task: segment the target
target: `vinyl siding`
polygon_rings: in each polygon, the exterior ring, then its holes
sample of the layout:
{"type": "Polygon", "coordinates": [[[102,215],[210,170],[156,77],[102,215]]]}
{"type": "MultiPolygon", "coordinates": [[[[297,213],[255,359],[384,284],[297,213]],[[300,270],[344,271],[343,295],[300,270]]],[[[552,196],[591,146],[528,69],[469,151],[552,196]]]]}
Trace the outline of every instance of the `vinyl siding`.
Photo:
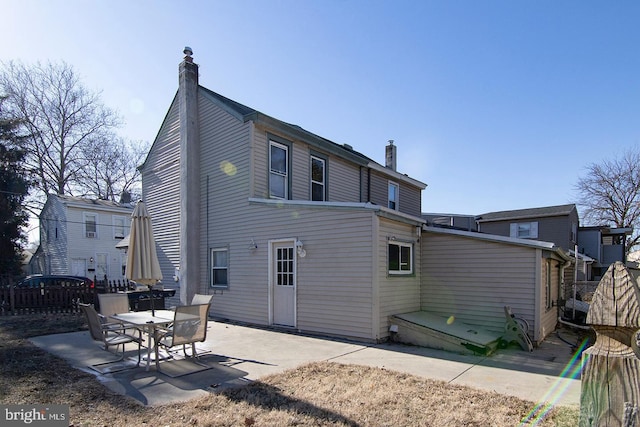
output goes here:
{"type": "Polygon", "coordinates": [[[555,330],[557,325],[558,313],[557,307],[560,288],[561,263],[556,260],[550,260],[551,276],[551,294],[552,306],[548,309],[546,308],[545,301],[546,273],[548,266],[545,258],[541,264],[541,288],[541,297],[540,312],[539,316],[541,320],[539,328],[534,334],[534,340],[539,341],[555,330]]]}
{"type": "MultiPolygon", "coordinates": [[[[282,138],[291,144],[290,154],[291,158],[291,191],[290,200],[310,200],[310,159],[312,154],[318,154],[326,159],[326,181],[328,197],[327,201],[340,202],[360,202],[360,171],[358,166],[349,163],[340,158],[318,151],[302,141],[282,138]]],[[[267,130],[257,127],[253,152],[255,172],[253,197],[268,198],[268,147],[269,141],[267,130]]]]}
{"type": "MultiPolygon", "coordinates": [[[[41,213],[42,224],[41,249],[45,259],[43,274],[72,274],[73,260],[84,260],[88,269],[79,273],[92,278],[96,275],[103,277],[103,273],[94,269],[97,265],[97,254],[106,254],[106,270],[104,274],[111,280],[122,279],[122,252],[114,247],[119,240],[113,238],[113,216],[125,217],[130,216],[132,209],[122,208],[95,207],[91,202],[83,203],[76,202],[68,204],[54,196],[50,196],[41,213]],[[97,238],[87,238],[85,232],[84,213],[95,214],[97,219],[97,238]],[[90,257],[94,257],[94,265],[90,263],[90,257]]],[[[125,233],[128,233],[128,224],[125,222],[125,233]]]]}
{"type": "Polygon", "coordinates": [[[420,247],[416,233],[416,226],[396,222],[381,218],[379,228],[377,257],[379,292],[378,339],[386,339],[389,335],[388,329],[390,325],[388,319],[390,315],[412,312],[420,310],[420,273],[419,269],[420,247]],[[388,275],[388,246],[390,237],[394,237],[397,241],[413,243],[413,275],[388,275]]]}
{"type": "Polygon", "coordinates": [[[510,223],[517,223],[538,222],[538,236],[536,240],[551,242],[566,250],[573,250],[576,242],[571,240],[571,231],[572,223],[578,225],[578,215],[574,210],[570,215],[536,218],[514,219],[501,221],[483,222],[480,225],[480,230],[485,233],[510,236],[510,223]]]}
{"type": "Polygon", "coordinates": [[[43,274],[69,274],[69,247],[68,242],[70,238],[72,242],[78,243],[79,239],[74,235],[73,230],[80,226],[84,227],[83,224],[77,224],[77,218],[68,218],[65,206],[61,203],[57,197],[49,197],[46,204],[41,213],[40,218],[42,234],[40,243],[45,260],[43,274]],[[56,238],[56,227],[58,232],[56,238]],[[59,219],[56,223],[56,217],[59,219]]]}
{"type": "Polygon", "coordinates": [[[330,158],[329,161],[327,182],[328,182],[329,197],[328,200],[335,202],[360,202],[360,188],[361,184],[360,175],[360,167],[356,165],[350,164],[339,158],[330,158]]]}
{"type": "MultiPolygon", "coordinates": [[[[209,250],[213,248],[228,248],[230,262],[237,259],[240,250],[248,248],[250,240],[244,237],[242,247],[230,244],[250,225],[251,219],[247,211],[249,194],[250,164],[250,135],[251,123],[243,123],[203,97],[200,97],[199,111],[200,115],[201,161],[200,167],[202,176],[201,183],[201,236],[192,236],[200,239],[201,245],[200,276],[202,281],[198,286],[198,293],[210,293],[209,250]]],[[[260,314],[248,307],[252,306],[255,296],[250,292],[244,295],[248,306],[239,311],[247,311],[248,319],[258,319],[260,314]]],[[[214,314],[228,317],[221,309],[220,298],[214,298],[212,305],[214,314]]],[[[229,294],[224,290],[225,297],[229,294]]]]}
{"type": "MultiPolygon", "coordinates": [[[[171,106],[156,138],[142,169],[143,199],[151,216],[153,228],[157,246],[157,252],[163,276],[163,285],[168,289],[177,289],[177,285],[172,279],[179,262],[180,177],[179,164],[180,153],[179,144],[180,139],[179,130],[179,113],[178,102],[174,101],[171,106]]],[[[177,305],[180,293],[176,291],[176,298],[168,301],[166,305],[177,305]]]]}
{"type": "Polygon", "coordinates": [[[426,232],[423,236],[421,305],[423,310],[447,317],[451,316],[459,321],[482,326],[489,330],[501,332],[505,329],[504,305],[511,306],[513,313],[526,319],[534,330],[536,315],[536,298],[539,294],[536,281],[540,274],[536,272],[538,249],[449,235],[442,235],[426,232]]]}
{"type": "Polygon", "coordinates": [[[305,258],[297,258],[297,328],[304,331],[371,339],[372,302],[371,287],[371,212],[285,206],[277,207],[251,204],[242,214],[227,222],[225,229],[217,233],[218,245],[226,244],[229,248],[229,289],[214,297],[214,313],[221,317],[264,325],[269,323],[269,283],[268,270],[269,241],[280,239],[301,239],[308,254],[305,258]],[[247,248],[252,238],[259,248],[254,251],[247,248]]]}
{"type": "Polygon", "coordinates": [[[412,186],[376,171],[371,171],[370,176],[370,202],[387,207],[388,205],[388,184],[390,181],[399,185],[399,192],[398,211],[419,217],[421,216],[421,189],[412,186]]]}

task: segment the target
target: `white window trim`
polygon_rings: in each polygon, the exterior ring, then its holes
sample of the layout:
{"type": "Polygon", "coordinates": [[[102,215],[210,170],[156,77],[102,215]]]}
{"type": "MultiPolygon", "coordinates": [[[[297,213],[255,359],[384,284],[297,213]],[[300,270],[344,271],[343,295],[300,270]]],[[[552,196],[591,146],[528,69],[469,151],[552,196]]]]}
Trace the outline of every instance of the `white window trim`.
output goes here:
{"type": "Polygon", "coordinates": [[[217,247],[215,248],[210,248],[209,252],[210,260],[210,273],[209,284],[210,288],[217,289],[229,289],[229,251],[228,247],[217,247]],[[226,270],[227,285],[214,285],[214,270],[226,270]],[[214,267],[214,252],[226,252],[226,266],[222,267],[214,267]]]}
{"type": "Polygon", "coordinates": [[[289,158],[290,154],[288,146],[269,139],[269,162],[268,166],[269,170],[269,195],[271,198],[287,200],[289,196],[289,158]],[[286,155],[285,162],[285,167],[287,169],[283,175],[279,172],[274,172],[271,166],[271,147],[274,146],[284,150],[286,155]],[[284,197],[276,196],[271,193],[271,177],[275,174],[284,177],[284,197]]]}
{"type": "Polygon", "coordinates": [[[99,220],[99,215],[96,213],[84,212],[83,215],[83,226],[84,232],[83,234],[85,238],[88,238],[95,239],[99,238],[98,228],[99,220]],[[90,237],[89,233],[90,233],[87,229],[87,225],[88,221],[87,221],[89,217],[94,217],[95,219],[95,233],[93,237],[90,237]]]}
{"type": "MultiPolygon", "coordinates": [[[[413,275],[414,271],[413,270],[414,264],[413,260],[414,254],[414,244],[407,242],[393,241],[389,241],[387,248],[387,258],[389,258],[388,252],[389,250],[388,245],[395,245],[399,247],[399,254],[400,258],[402,254],[401,247],[408,247],[410,251],[409,256],[410,270],[405,270],[400,269],[398,270],[390,270],[390,259],[387,259],[387,269],[389,275],[413,275]]],[[[400,268],[402,264],[402,259],[400,259],[400,265],[398,267],[400,268]]]]}
{"type": "Polygon", "coordinates": [[[326,179],[327,181],[326,172],[326,159],[313,155],[311,155],[310,162],[310,199],[313,200],[313,184],[321,185],[322,189],[322,200],[318,201],[326,201],[326,179]],[[313,160],[320,161],[322,164],[322,174],[323,182],[313,181],[313,160]]]}
{"type": "Polygon", "coordinates": [[[400,187],[398,183],[392,181],[388,181],[388,185],[387,189],[388,191],[388,195],[387,199],[388,199],[387,205],[388,209],[399,210],[399,195],[400,187]],[[393,186],[395,189],[395,198],[392,201],[391,197],[389,189],[393,186]],[[393,208],[389,207],[390,202],[394,201],[393,202],[395,203],[395,208],[393,208]]]}

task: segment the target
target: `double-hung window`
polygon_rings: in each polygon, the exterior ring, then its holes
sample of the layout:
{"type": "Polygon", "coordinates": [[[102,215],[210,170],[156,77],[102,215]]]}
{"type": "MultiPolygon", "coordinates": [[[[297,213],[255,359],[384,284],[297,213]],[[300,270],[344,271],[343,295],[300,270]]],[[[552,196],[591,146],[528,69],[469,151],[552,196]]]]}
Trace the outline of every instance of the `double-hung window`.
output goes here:
{"type": "Polygon", "coordinates": [[[413,246],[411,243],[399,242],[389,242],[388,247],[388,271],[390,275],[408,275],[413,274],[413,265],[412,261],[413,257],[413,246]]]}
{"type": "Polygon", "coordinates": [[[114,216],[113,219],[113,235],[114,239],[123,239],[125,236],[125,217],[121,216],[114,216]]]}
{"type": "Polygon", "coordinates": [[[325,167],[325,160],[316,156],[311,156],[311,201],[325,201],[325,189],[326,187],[325,182],[326,178],[325,167]]]}
{"type": "Polygon", "coordinates": [[[211,249],[211,279],[210,286],[213,288],[228,288],[228,248],[217,248],[215,249],[211,249]]]}
{"type": "Polygon", "coordinates": [[[84,213],[84,217],[85,237],[88,238],[97,238],[97,214],[89,213],[84,213]]]}
{"type": "Polygon", "coordinates": [[[388,208],[395,210],[399,209],[398,208],[399,187],[397,183],[389,182],[388,187],[388,208]]]}
{"type": "Polygon", "coordinates": [[[270,140],[270,152],[269,156],[270,172],[269,181],[270,197],[282,199],[288,199],[288,187],[289,173],[288,169],[289,157],[289,150],[287,146],[270,140]]]}

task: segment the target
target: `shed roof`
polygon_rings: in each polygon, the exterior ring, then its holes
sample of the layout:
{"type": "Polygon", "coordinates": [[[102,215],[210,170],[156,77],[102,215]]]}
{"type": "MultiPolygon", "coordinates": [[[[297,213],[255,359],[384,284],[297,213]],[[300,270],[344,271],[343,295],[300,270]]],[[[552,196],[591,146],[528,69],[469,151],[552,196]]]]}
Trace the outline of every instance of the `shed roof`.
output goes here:
{"type": "Polygon", "coordinates": [[[486,241],[513,245],[545,250],[555,253],[561,258],[567,261],[571,259],[568,254],[554,243],[536,240],[510,237],[479,232],[458,230],[454,229],[428,226],[423,226],[423,231],[430,232],[437,234],[443,234],[452,235],[486,241]]]}

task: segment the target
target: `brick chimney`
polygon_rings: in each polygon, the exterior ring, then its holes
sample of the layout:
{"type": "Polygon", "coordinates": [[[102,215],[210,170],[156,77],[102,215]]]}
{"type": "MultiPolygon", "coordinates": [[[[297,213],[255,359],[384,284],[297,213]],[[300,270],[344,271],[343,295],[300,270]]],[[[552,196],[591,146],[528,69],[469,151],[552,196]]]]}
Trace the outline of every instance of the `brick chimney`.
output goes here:
{"type": "Polygon", "coordinates": [[[200,169],[199,165],[200,151],[198,102],[198,65],[194,63],[192,58],[193,52],[190,47],[185,47],[183,52],[185,56],[179,67],[179,87],[178,91],[180,134],[180,281],[180,300],[182,304],[189,304],[193,296],[197,291],[200,284],[200,238],[199,222],[200,200],[200,169]]]}
{"type": "Polygon", "coordinates": [[[389,145],[386,146],[385,153],[385,161],[386,159],[385,166],[390,169],[396,172],[396,166],[397,150],[394,144],[394,140],[389,140],[389,145]]]}

